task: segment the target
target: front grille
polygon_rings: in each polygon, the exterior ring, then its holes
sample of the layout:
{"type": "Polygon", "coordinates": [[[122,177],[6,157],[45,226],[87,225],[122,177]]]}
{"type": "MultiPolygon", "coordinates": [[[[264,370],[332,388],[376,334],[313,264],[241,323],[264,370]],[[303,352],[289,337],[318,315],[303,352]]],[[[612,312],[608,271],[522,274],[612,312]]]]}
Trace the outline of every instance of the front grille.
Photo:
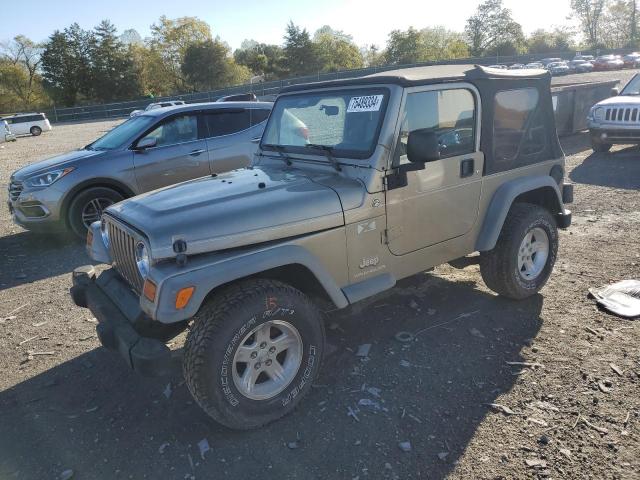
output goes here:
{"type": "Polygon", "coordinates": [[[141,293],[143,285],[143,280],[138,270],[135,259],[135,253],[136,239],[127,231],[111,221],[107,221],[109,235],[110,251],[114,266],[118,272],[139,295],[141,293]]]}
{"type": "Polygon", "coordinates": [[[23,188],[24,188],[22,183],[17,181],[12,181],[9,185],[9,196],[11,200],[12,201],[16,201],[23,190],[23,188]]]}
{"type": "Polygon", "coordinates": [[[607,122],[625,124],[632,124],[640,122],[640,108],[636,107],[610,107],[606,109],[605,115],[605,119],[607,122]]]}

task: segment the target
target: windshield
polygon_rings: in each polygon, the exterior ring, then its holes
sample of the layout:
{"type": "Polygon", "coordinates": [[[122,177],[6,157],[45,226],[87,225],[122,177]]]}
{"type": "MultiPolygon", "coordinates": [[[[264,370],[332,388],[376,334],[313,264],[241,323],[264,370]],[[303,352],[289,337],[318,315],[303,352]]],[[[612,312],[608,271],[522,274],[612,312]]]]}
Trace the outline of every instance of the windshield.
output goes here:
{"type": "Polygon", "coordinates": [[[635,75],[624,88],[621,93],[621,95],[640,95],[640,75],[635,75]]]}
{"type": "Polygon", "coordinates": [[[130,119],[121,124],[108,132],[103,136],[86,147],[93,150],[111,150],[121,148],[126,145],[128,140],[135,135],[140,134],[155,121],[155,117],[149,116],[138,116],[130,119]]]}
{"type": "Polygon", "coordinates": [[[374,150],[389,95],[387,89],[350,89],[338,91],[328,91],[320,93],[307,93],[282,97],[278,99],[269,118],[268,124],[262,138],[261,147],[268,150],[278,145],[281,150],[302,153],[310,153],[306,145],[330,147],[333,155],[337,157],[368,158],[374,150]]]}

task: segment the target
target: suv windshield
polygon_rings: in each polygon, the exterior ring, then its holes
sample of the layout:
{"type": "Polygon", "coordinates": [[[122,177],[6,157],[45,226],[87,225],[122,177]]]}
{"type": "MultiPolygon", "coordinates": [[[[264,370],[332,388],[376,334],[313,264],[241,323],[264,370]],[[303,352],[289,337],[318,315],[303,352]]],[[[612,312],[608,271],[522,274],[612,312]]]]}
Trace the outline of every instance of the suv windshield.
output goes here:
{"type": "Polygon", "coordinates": [[[111,150],[121,148],[126,145],[127,141],[133,136],[140,134],[151,124],[155,121],[155,117],[143,115],[131,118],[108,132],[100,138],[86,147],[93,150],[111,150]]]}
{"type": "Polygon", "coordinates": [[[331,153],[337,157],[367,158],[373,153],[388,99],[388,90],[379,89],[354,89],[316,93],[305,93],[282,97],[275,104],[261,142],[261,148],[268,150],[278,146],[280,150],[302,153],[310,153],[306,145],[331,147],[331,153]]]}
{"type": "Polygon", "coordinates": [[[640,75],[635,75],[632,79],[624,88],[620,94],[623,95],[640,95],[640,75]]]}

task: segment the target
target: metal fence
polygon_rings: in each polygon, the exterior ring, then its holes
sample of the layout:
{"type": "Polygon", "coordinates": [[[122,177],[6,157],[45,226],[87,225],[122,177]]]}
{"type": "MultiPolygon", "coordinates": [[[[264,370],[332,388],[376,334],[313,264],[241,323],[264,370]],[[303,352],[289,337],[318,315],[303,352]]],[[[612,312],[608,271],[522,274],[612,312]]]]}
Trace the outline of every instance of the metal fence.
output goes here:
{"type": "MultiPolygon", "coordinates": [[[[484,65],[499,64],[530,63],[541,59],[554,57],[566,59],[574,58],[575,52],[557,52],[553,53],[495,57],[467,58],[456,59],[434,62],[428,62],[400,65],[391,65],[325,73],[287,79],[240,85],[212,91],[180,94],[173,95],[168,97],[144,98],[129,101],[106,104],[81,106],[66,108],[54,108],[45,112],[52,122],[68,122],[105,119],[127,117],[134,109],[144,109],[148,104],[165,100],[174,99],[182,100],[188,103],[209,102],[228,95],[244,93],[254,93],[260,98],[268,99],[278,94],[282,88],[291,85],[319,81],[359,77],[378,72],[410,67],[449,64],[475,64],[484,65]]],[[[584,51],[583,54],[599,55],[609,53],[624,54],[632,50],[617,50],[615,51],[584,51]]]]}

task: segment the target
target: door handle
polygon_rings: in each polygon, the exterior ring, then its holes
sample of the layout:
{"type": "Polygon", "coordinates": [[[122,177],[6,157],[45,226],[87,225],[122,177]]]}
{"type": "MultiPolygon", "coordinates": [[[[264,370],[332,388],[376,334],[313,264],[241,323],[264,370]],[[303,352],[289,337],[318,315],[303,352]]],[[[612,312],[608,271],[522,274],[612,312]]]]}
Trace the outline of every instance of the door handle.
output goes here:
{"type": "Polygon", "coordinates": [[[194,150],[189,153],[190,156],[197,156],[201,154],[206,152],[206,150],[204,149],[196,149],[198,150],[194,150]]]}
{"type": "Polygon", "coordinates": [[[475,164],[474,159],[465,159],[460,162],[460,177],[463,178],[469,177],[473,175],[475,171],[475,164]]]}
{"type": "Polygon", "coordinates": [[[250,140],[251,143],[259,143],[261,139],[261,137],[255,137],[250,140]]]}

